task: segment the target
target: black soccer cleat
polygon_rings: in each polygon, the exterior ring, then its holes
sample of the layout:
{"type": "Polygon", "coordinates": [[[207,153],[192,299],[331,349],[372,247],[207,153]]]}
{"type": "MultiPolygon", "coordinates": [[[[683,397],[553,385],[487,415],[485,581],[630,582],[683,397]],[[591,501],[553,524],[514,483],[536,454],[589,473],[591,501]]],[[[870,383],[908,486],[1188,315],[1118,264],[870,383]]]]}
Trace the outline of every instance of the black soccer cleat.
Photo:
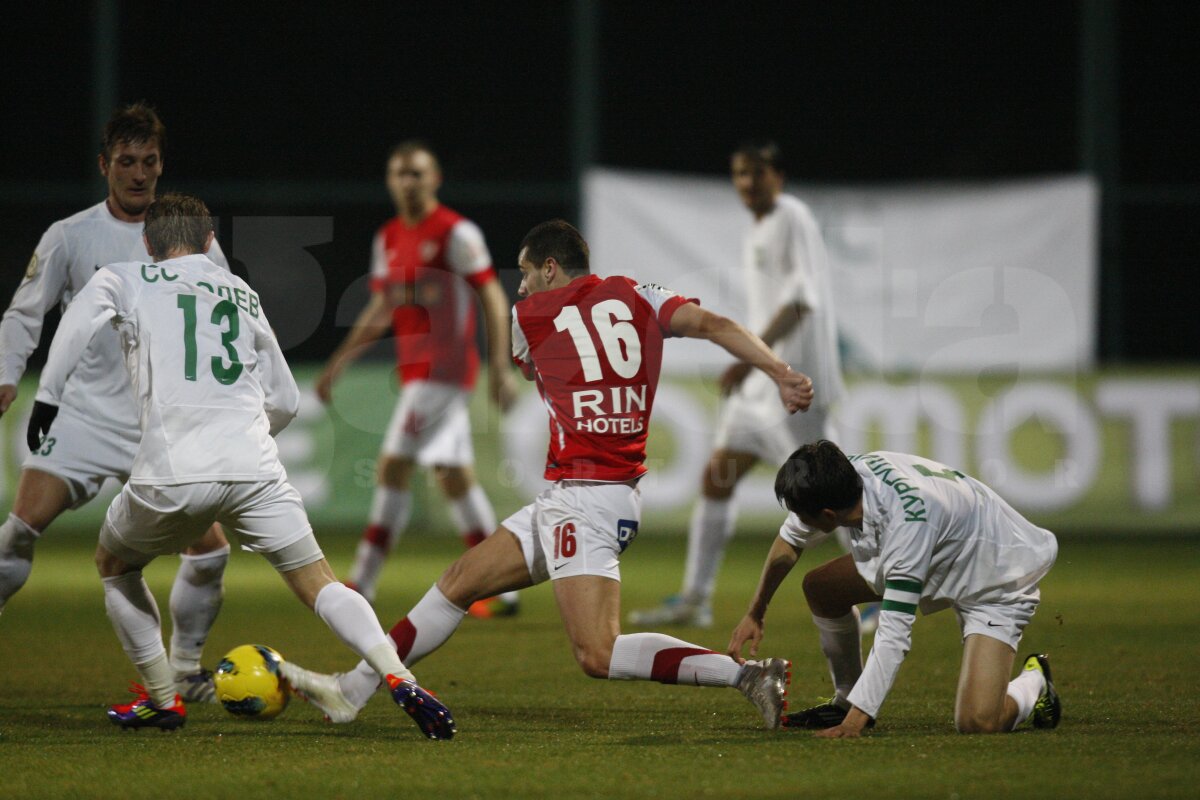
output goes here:
{"type": "MultiPolygon", "coordinates": [[[[848,713],[848,709],[841,707],[832,700],[800,711],[785,715],[781,721],[781,727],[810,730],[823,730],[841,725],[848,713]]],[[[874,727],[876,721],[870,717],[866,727],[874,727]]]]}
{"type": "Polygon", "coordinates": [[[1057,727],[1061,719],[1062,707],[1061,701],[1053,683],[1048,654],[1030,654],[1024,662],[1024,671],[1036,670],[1042,673],[1044,680],[1044,687],[1034,707],[1032,718],[1032,723],[1035,728],[1052,729],[1057,727]]]}

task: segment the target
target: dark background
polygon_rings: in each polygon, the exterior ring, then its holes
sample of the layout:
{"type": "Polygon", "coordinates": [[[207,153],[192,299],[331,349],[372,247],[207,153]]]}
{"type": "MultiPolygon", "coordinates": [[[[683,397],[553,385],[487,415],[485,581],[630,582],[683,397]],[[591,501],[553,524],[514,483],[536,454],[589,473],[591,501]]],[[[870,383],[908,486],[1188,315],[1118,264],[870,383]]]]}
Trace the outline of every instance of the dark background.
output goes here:
{"type": "Polygon", "coordinates": [[[27,5],[6,19],[0,178],[0,293],[11,294],[44,227],[103,198],[105,187],[96,172],[97,100],[150,100],[168,125],[167,167],[159,188],[197,192],[221,217],[220,240],[240,271],[260,283],[250,246],[239,244],[239,222],[252,217],[331,217],[327,232],[306,246],[324,279],[288,281],[288,256],[270,267],[283,275],[259,287],[278,328],[282,311],[307,317],[284,342],[292,359],[322,359],[339,340],[361,303],[371,233],[392,212],[381,181],[386,151],[395,140],[416,136],[433,143],[447,175],[441,199],[481,223],[510,294],[516,287],[516,245],[529,226],[553,215],[578,219],[577,176],[585,164],[724,175],[730,148],[746,135],[774,136],[783,146],[792,178],[811,184],[986,180],[1092,171],[1104,188],[1100,358],[1106,363],[1184,361],[1200,358],[1200,324],[1193,264],[1200,238],[1200,179],[1197,64],[1198,4],[1121,2],[953,3],[910,2],[524,2],[392,3],[384,8],[215,2],[183,5],[112,1],[27,5]],[[115,68],[104,70],[99,40],[106,43],[115,68]],[[594,84],[579,77],[587,62],[595,66],[594,84]],[[116,78],[105,96],[104,73],[116,78]]]}

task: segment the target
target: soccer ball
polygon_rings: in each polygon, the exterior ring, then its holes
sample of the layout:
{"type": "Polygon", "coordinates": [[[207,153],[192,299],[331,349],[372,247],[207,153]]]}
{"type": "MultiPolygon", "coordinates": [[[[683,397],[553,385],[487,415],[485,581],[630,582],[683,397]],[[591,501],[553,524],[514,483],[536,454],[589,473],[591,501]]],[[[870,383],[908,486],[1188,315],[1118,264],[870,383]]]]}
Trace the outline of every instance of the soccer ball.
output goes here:
{"type": "Polygon", "coordinates": [[[242,645],[233,649],[220,660],[214,675],[216,697],[226,710],[237,716],[264,720],[274,718],[286,708],[290,694],[286,680],[281,676],[280,669],[283,659],[277,651],[265,645],[242,645]]]}

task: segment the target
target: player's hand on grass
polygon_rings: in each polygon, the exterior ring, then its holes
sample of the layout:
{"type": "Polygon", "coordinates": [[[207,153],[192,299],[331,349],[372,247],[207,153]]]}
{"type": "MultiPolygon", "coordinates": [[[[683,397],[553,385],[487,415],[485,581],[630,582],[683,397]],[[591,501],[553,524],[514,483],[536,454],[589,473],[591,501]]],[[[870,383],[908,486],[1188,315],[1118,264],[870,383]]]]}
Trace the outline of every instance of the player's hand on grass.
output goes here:
{"type": "Polygon", "coordinates": [[[790,414],[807,410],[812,402],[814,395],[811,379],[803,373],[793,371],[789,368],[787,372],[777,380],[781,401],[790,414]]]}
{"type": "Polygon", "coordinates": [[[856,707],[852,707],[841,724],[816,732],[814,735],[820,738],[859,738],[870,719],[868,715],[856,707]]]}
{"type": "Polygon", "coordinates": [[[744,362],[737,362],[726,369],[719,379],[719,386],[722,394],[728,395],[738,388],[745,379],[753,367],[749,364],[744,362]]]}
{"type": "Polygon", "coordinates": [[[17,386],[10,384],[0,385],[0,415],[3,415],[9,408],[17,396],[17,386]]]}
{"type": "Polygon", "coordinates": [[[492,367],[489,371],[489,387],[491,400],[502,412],[507,413],[515,403],[518,392],[516,381],[507,365],[506,365],[500,368],[492,367]]]}
{"type": "Polygon", "coordinates": [[[740,664],[744,664],[746,659],[741,655],[743,647],[749,642],[750,646],[749,655],[755,658],[758,654],[758,648],[763,636],[763,620],[756,619],[748,614],[738,624],[732,634],[727,649],[727,654],[740,664]]]}
{"type": "Polygon", "coordinates": [[[27,444],[31,452],[39,448],[44,437],[48,432],[58,412],[58,406],[35,400],[32,411],[27,431],[27,444]]]}

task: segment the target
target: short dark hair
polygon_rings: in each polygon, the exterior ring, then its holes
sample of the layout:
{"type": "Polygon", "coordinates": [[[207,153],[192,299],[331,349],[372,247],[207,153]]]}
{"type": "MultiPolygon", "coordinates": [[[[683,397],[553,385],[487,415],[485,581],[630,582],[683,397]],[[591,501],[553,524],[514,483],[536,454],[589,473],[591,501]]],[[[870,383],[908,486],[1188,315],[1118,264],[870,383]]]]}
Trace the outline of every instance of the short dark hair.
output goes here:
{"type": "Polygon", "coordinates": [[[413,155],[418,152],[425,152],[432,158],[439,171],[441,170],[440,160],[435,152],[426,141],[414,138],[401,141],[391,147],[387,160],[389,163],[393,158],[413,155]]]}
{"type": "Polygon", "coordinates": [[[590,252],[587,242],[576,228],[564,220],[558,219],[540,223],[528,232],[521,243],[519,252],[524,251],[528,261],[539,266],[549,258],[554,258],[568,276],[576,277],[590,273],[590,252]]]}
{"type": "Polygon", "coordinates": [[[801,447],[793,453],[778,471],[775,483],[775,493],[778,501],[790,511],[815,517],[823,508],[838,511],[853,508],[861,497],[863,486],[862,480],[845,454],[832,441],[820,440],[801,447]]]}
{"type": "Polygon", "coordinates": [[[783,157],[780,149],[776,141],[765,139],[749,139],[741,142],[734,150],[731,157],[740,155],[769,167],[780,173],[784,172],[783,157]]]}
{"type": "Polygon", "coordinates": [[[165,152],[166,132],[164,125],[154,109],[143,101],[124,106],[115,111],[106,124],[102,136],[100,153],[106,163],[110,160],[114,148],[120,143],[141,144],[153,140],[157,145],[161,155],[165,152]]]}
{"type": "Polygon", "coordinates": [[[144,222],[144,232],[154,258],[159,259],[176,250],[183,250],[191,254],[203,252],[208,235],[214,228],[211,213],[203,201],[191,195],[171,193],[158,198],[148,207],[144,222]]]}

